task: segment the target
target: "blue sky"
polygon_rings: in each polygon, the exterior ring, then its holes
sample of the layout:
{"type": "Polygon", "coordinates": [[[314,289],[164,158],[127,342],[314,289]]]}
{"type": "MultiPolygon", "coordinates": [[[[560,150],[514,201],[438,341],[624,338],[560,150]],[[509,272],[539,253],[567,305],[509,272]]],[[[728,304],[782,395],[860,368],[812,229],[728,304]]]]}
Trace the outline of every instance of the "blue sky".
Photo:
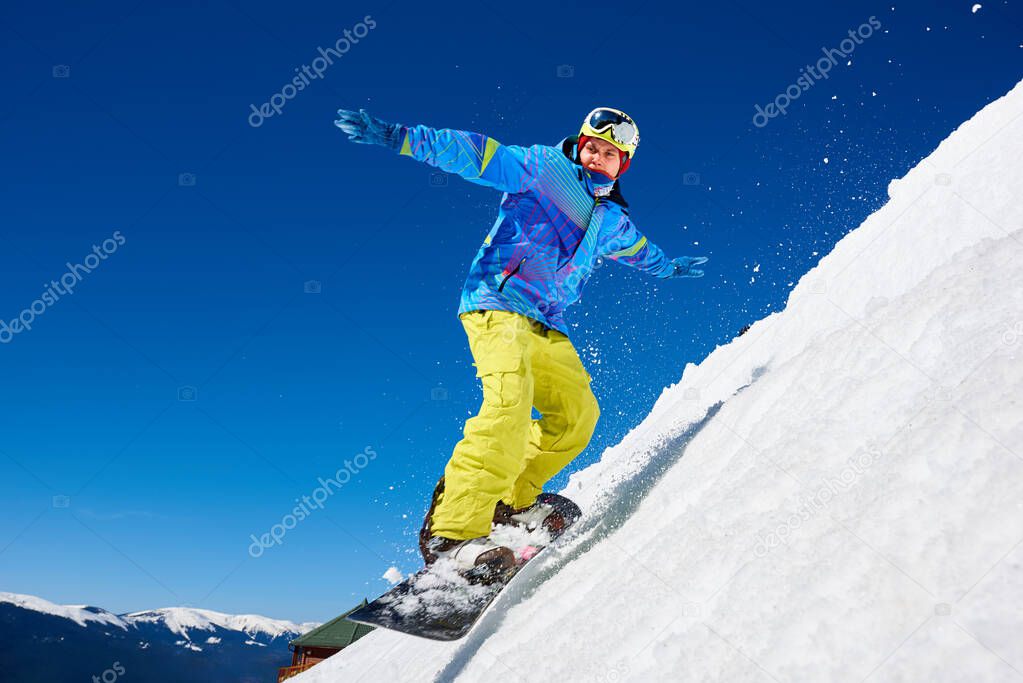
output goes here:
{"type": "Polygon", "coordinates": [[[845,233],[885,202],[888,181],[903,174],[961,122],[1018,82],[1023,64],[1023,14],[1017,2],[947,2],[761,5],[729,0],[720,4],[558,3],[369,3],[365,5],[250,3],[7,4],[0,22],[2,185],[0,320],[17,319],[74,265],[82,264],[72,292],[48,297],[28,328],[0,339],[0,589],[124,612],[179,604],[302,620],[325,620],[387,587],[380,576],[392,563],[405,571],[419,566],[414,538],[430,491],[480,394],[455,309],[468,264],[492,223],[500,195],[378,148],[353,145],[332,124],[336,108],[365,108],[385,120],[485,132],[508,144],[557,143],[597,104],[628,110],[641,127],[642,143],[622,186],[638,227],[670,255],[710,255],[704,280],[661,282],[614,264],[599,270],[571,315],[574,339],[604,410],[593,443],[569,470],[591,463],[641,420],[663,388],[745,325],[781,307],[794,282],[845,233]],[[873,16],[879,27],[761,128],[752,117],[873,16]],[[253,558],[248,548],[349,460],[351,475],[276,544],[253,558]],[[256,128],[248,117],[347,31],[360,37],[256,128]]]}

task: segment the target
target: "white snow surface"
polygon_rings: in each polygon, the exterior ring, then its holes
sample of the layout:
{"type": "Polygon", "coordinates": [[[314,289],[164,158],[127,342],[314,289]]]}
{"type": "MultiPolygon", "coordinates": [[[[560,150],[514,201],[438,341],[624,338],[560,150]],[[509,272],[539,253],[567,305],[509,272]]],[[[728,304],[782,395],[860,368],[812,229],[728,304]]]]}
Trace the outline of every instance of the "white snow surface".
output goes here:
{"type": "Polygon", "coordinates": [[[396,584],[402,581],[404,577],[401,571],[392,565],[386,570],[382,576],[382,578],[392,584],[396,584]]]}
{"type": "MultiPolygon", "coordinates": [[[[35,596],[0,592],[0,602],[7,602],[23,608],[69,619],[84,627],[91,621],[116,626],[125,630],[138,623],[161,623],[172,632],[191,641],[190,631],[213,631],[215,627],[247,633],[250,637],[262,634],[275,638],[285,634],[301,634],[319,625],[315,623],[296,624],[290,621],[273,619],[258,615],[232,615],[209,610],[189,608],[167,608],[119,615],[94,607],[56,604],[35,596]]],[[[205,641],[212,644],[220,640],[210,637],[205,641]]]]}
{"type": "Polygon", "coordinates": [[[966,122],[908,174],[890,185],[890,201],[842,240],[794,288],[783,311],[771,315],[697,365],[687,364],[679,383],[665,389],[648,417],[596,463],[572,476],[564,492],[583,507],[584,516],[561,545],[531,563],[463,640],[444,644],[378,629],[297,678],[294,683],[426,681],[1006,681],[1023,679],[1023,367],[1023,90],[1023,83],[966,122]]]}

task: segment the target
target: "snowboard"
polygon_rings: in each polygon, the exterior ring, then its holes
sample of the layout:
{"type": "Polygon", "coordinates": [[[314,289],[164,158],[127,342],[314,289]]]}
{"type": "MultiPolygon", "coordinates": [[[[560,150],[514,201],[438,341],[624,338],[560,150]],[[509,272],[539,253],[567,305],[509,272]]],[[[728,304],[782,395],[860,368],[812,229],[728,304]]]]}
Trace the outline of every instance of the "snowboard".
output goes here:
{"type": "Polygon", "coordinates": [[[464,637],[516,575],[545,549],[551,546],[581,515],[580,508],[570,500],[557,494],[543,493],[537,499],[552,506],[564,517],[566,524],[556,535],[542,529],[530,531],[514,525],[496,525],[490,537],[496,542],[514,550],[517,562],[498,577],[458,573],[449,561],[442,559],[402,581],[378,598],[347,616],[347,620],[439,641],[452,641],[464,637]]]}

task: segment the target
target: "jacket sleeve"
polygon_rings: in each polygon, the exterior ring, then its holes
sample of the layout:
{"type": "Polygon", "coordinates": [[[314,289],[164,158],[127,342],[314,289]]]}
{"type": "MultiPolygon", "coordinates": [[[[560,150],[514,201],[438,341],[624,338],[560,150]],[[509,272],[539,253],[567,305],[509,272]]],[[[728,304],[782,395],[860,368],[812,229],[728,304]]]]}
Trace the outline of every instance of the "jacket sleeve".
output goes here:
{"type": "Polygon", "coordinates": [[[598,253],[604,257],[632,267],[660,278],[670,277],[674,271],[673,266],[662,250],[643,236],[628,216],[628,209],[612,202],[604,200],[598,202],[594,210],[594,218],[601,220],[600,241],[598,245],[598,253]]]}
{"type": "Polygon", "coordinates": [[[449,129],[436,129],[421,125],[403,127],[402,138],[399,153],[451,173],[457,174],[471,182],[514,194],[528,191],[534,187],[540,175],[544,155],[543,146],[524,147],[505,145],[483,134],[449,129]]]}

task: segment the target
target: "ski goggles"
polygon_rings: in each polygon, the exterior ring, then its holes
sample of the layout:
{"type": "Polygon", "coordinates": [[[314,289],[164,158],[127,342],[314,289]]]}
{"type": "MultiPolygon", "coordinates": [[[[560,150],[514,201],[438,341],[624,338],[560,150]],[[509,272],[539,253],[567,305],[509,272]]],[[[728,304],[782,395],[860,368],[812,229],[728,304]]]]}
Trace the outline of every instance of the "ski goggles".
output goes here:
{"type": "Polygon", "coordinates": [[[633,121],[629,117],[618,111],[607,108],[597,108],[587,116],[587,123],[590,128],[597,133],[610,135],[613,141],[628,147],[634,147],[638,145],[638,129],[633,121]]]}

